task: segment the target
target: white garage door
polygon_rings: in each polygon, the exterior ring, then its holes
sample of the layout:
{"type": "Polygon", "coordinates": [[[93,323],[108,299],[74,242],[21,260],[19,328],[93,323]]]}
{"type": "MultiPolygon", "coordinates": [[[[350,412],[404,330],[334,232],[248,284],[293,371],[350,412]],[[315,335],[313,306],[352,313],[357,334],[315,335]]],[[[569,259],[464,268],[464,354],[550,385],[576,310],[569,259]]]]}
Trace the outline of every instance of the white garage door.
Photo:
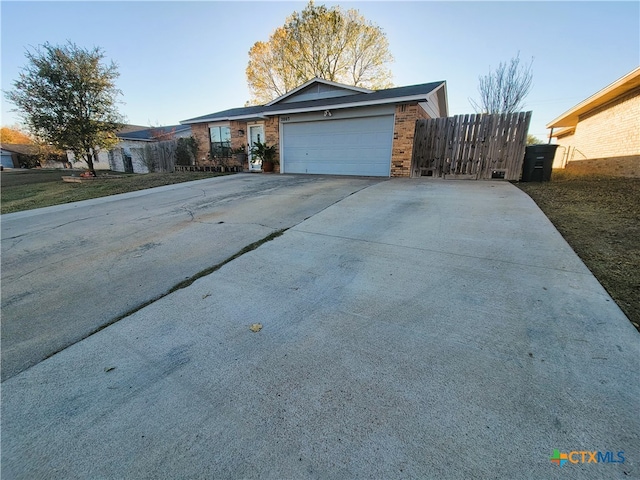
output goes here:
{"type": "Polygon", "coordinates": [[[394,115],[386,115],[353,119],[343,119],[283,124],[283,146],[282,153],[283,173],[293,173],[380,176],[389,176],[393,136],[394,115]]]}

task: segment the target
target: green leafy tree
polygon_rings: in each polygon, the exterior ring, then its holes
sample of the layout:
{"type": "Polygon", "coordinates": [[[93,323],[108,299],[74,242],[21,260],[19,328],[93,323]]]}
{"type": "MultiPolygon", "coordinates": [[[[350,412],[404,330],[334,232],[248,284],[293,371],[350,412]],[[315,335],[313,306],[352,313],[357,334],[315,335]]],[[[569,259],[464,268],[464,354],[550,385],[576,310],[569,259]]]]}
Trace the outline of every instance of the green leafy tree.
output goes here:
{"type": "Polygon", "coordinates": [[[477,113],[513,113],[519,111],[523,108],[525,98],[531,90],[533,77],[532,68],[533,58],[529,65],[522,65],[518,54],[507,63],[502,61],[497,68],[486,75],[479,77],[478,91],[480,95],[480,101],[469,99],[470,103],[477,113]]]}
{"type": "Polygon", "coordinates": [[[393,60],[385,33],[379,27],[368,21],[354,9],[344,11],[338,6],[328,8],[323,5],[317,7],[311,0],[302,12],[295,12],[286,19],[284,26],[277,28],[267,42],[255,42],[249,53],[250,58],[246,71],[248,84],[253,98],[250,103],[258,104],[265,103],[284,94],[303,83],[315,77],[337,82],[366,88],[377,89],[390,87],[392,75],[388,66],[393,60]]]}
{"type": "Polygon", "coordinates": [[[527,137],[527,145],[534,145],[546,143],[544,141],[535,136],[531,134],[528,134],[527,137]]]}
{"type": "Polygon", "coordinates": [[[69,42],[63,46],[56,46],[46,43],[31,51],[25,52],[28,62],[13,85],[15,89],[5,94],[8,100],[14,103],[21,114],[28,129],[33,136],[60,149],[73,151],[76,161],[83,160],[94,175],[94,161],[99,150],[113,147],[118,141],[116,133],[122,126],[123,118],[118,112],[116,105],[118,96],[122,93],[115,87],[115,79],[120,75],[114,62],[104,63],[105,54],[100,48],[84,49],[69,42]]]}

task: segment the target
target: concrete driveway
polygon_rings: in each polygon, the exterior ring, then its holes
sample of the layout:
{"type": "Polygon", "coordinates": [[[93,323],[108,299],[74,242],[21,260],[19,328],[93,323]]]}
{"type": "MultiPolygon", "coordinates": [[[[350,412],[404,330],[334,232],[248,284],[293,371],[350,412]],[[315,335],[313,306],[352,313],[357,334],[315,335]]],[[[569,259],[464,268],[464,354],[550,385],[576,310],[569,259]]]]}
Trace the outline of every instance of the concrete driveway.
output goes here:
{"type": "Polygon", "coordinates": [[[345,197],[380,180],[347,178],[253,175],[235,175],[176,185],[2,216],[2,380],[10,377],[83,338],[135,308],[164,294],[175,285],[225,260],[246,246],[278,230],[291,227],[345,197]]]}
{"type": "Polygon", "coordinates": [[[639,422],[637,409],[639,336],[620,310],[528,196],[506,182],[391,180],[368,186],[295,225],[279,237],[234,260],[212,274],[165,297],[2,383],[2,474],[11,478],[638,478],[639,422]],[[600,463],[589,462],[590,454],[576,454],[562,467],[550,461],[554,452],[602,452],[600,463]],[[253,323],[263,324],[259,333],[249,330],[253,323]]]}

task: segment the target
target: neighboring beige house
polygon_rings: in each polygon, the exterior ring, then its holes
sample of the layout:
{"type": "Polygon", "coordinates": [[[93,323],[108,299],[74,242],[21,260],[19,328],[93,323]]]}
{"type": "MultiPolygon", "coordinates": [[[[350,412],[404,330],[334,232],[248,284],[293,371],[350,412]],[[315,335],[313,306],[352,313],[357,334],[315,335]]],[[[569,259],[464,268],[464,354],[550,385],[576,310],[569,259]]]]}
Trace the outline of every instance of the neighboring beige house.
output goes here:
{"type": "MultiPolygon", "coordinates": [[[[108,170],[131,173],[148,173],[148,169],[143,160],[142,152],[146,144],[163,140],[171,140],[191,136],[191,128],[187,125],[178,125],[158,127],[147,127],[135,125],[126,125],[116,134],[120,142],[114,148],[108,151],[103,150],[99,151],[93,167],[97,170],[108,170]]],[[[75,157],[73,152],[68,151],[67,155],[71,163],[75,157]]],[[[76,167],[87,167],[83,161],[79,163],[72,163],[76,167]]]]}
{"type": "MultiPolygon", "coordinates": [[[[201,154],[197,161],[198,167],[227,162],[231,152],[259,141],[278,146],[279,172],[284,173],[297,173],[374,176],[410,176],[414,130],[417,119],[448,117],[446,86],[444,81],[374,91],[315,78],[265,105],[236,108],[182,121],[182,124],[190,125],[194,138],[198,141],[201,154]]],[[[249,159],[249,170],[260,170],[260,165],[253,159],[249,159]]]]}
{"type": "Polygon", "coordinates": [[[172,125],[174,126],[156,127],[124,132],[120,131],[117,135],[120,141],[117,146],[109,151],[104,153],[108,160],[109,167],[113,171],[132,173],[148,173],[149,171],[143,160],[143,149],[146,144],[166,140],[172,140],[191,136],[191,128],[187,125],[172,125]]]}
{"type": "Polygon", "coordinates": [[[24,157],[33,158],[32,162],[35,163],[39,152],[38,146],[26,144],[0,144],[1,163],[3,168],[20,168],[24,163],[24,157]]]}
{"type": "MultiPolygon", "coordinates": [[[[94,170],[110,170],[111,168],[109,161],[109,151],[100,150],[98,153],[94,162],[94,170]]],[[[117,136],[131,132],[143,130],[150,128],[145,126],[125,124],[117,134],[117,136]]],[[[72,151],[68,150],[67,155],[68,160],[74,168],[87,168],[85,161],[75,162],[75,157],[72,151]]]]}
{"type": "Polygon", "coordinates": [[[35,144],[1,144],[0,147],[3,168],[32,168],[41,166],[47,168],[68,168],[67,164],[63,163],[65,159],[64,152],[59,152],[49,148],[45,149],[35,144]]]}
{"type": "Polygon", "coordinates": [[[556,152],[553,168],[569,168],[574,172],[611,174],[621,176],[640,176],[640,66],[567,111],[546,126],[551,129],[551,137],[555,137],[559,146],[556,152]]]}

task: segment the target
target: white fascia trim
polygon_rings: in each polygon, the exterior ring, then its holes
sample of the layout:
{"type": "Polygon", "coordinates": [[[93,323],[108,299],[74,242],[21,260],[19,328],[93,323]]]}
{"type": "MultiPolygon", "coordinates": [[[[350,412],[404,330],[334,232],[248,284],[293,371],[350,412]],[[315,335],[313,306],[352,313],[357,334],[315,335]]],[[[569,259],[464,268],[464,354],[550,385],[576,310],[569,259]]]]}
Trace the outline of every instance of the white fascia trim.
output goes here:
{"type": "Polygon", "coordinates": [[[340,109],[358,107],[374,106],[375,105],[399,103],[413,101],[421,101],[428,102],[427,98],[433,91],[427,92],[429,93],[400,97],[395,97],[386,99],[372,100],[367,100],[356,102],[328,105],[320,105],[313,107],[306,107],[290,109],[285,109],[274,111],[258,113],[247,115],[227,117],[205,118],[191,123],[219,122],[235,120],[246,120],[258,118],[265,119],[277,115],[301,113],[316,111],[340,109]]]}
{"type": "Polygon", "coordinates": [[[357,107],[362,107],[386,104],[391,104],[412,101],[427,101],[426,96],[429,94],[419,94],[421,95],[416,95],[368,101],[356,102],[341,104],[329,105],[292,109],[285,109],[271,112],[267,112],[269,116],[317,111],[326,110],[332,110],[357,107]]]}
{"type": "Polygon", "coordinates": [[[145,139],[126,137],[122,137],[118,136],[117,138],[120,140],[125,141],[129,141],[148,142],[152,142],[155,140],[151,139],[145,139]]]}
{"type": "MultiPolygon", "coordinates": [[[[436,92],[439,94],[439,90],[442,90],[443,100],[442,98],[443,101],[445,112],[440,112],[442,118],[443,117],[448,117],[449,115],[448,96],[446,86],[446,81],[434,90],[436,92]]],[[[440,109],[440,104],[439,106],[439,111],[440,109]]]]}

